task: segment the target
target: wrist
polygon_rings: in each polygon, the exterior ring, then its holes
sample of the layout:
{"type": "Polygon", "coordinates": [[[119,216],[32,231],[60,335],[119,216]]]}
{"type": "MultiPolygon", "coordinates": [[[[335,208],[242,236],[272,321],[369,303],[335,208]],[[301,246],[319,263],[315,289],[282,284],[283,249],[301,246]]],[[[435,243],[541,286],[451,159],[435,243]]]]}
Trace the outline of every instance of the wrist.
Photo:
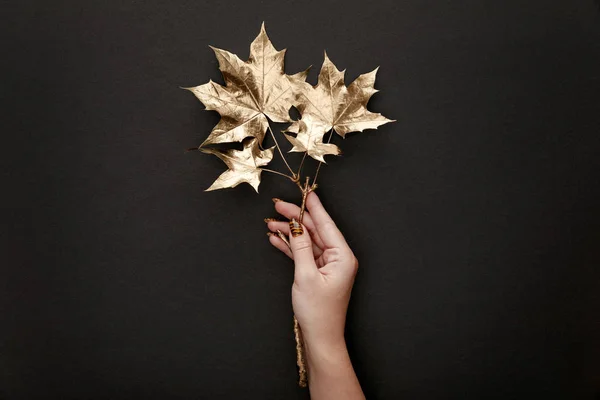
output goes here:
{"type": "Polygon", "coordinates": [[[305,338],[304,345],[307,360],[310,368],[328,367],[331,366],[349,361],[349,357],[344,337],[343,336],[339,338],[332,338],[325,340],[305,338]]]}
{"type": "Polygon", "coordinates": [[[321,329],[317,330],[305,329],[301,325],[303,340],[306,347],[310,347],[314,353],[315,352],[334,351],[346,347],[345,341],[344,330],[330,329],[325,330],[321,329]]]}

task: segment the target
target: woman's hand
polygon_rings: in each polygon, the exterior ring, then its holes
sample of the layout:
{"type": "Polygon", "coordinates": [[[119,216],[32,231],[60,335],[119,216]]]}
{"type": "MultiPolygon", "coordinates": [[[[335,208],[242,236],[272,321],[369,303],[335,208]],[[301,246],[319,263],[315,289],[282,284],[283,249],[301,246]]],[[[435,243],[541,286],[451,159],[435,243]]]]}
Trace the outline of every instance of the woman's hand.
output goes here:
{"type": "Polygon", "coordinates": [[[293,204],[273,198],[277,212],[289,219],[289,223],[267,219],[268,227],[272,232],[280,231],[289,236],[290,247],[276,234],[269,234],[271,244],[294,260],[295,270],[292,292],[293,309],[302,331],[308,364],[309,386],[312,399],[362,399],[364,396],[352,367],[347,351],[344,338],[345,319],[352,288],[359,263],[341,233],[326,211],[315,193],[311,191],[306,200],[307,211],[303,217],[303,225],[296,222],[301,208],[293,204]]]}
{"type": "Polygon", "coordinates": [[[292,300],[294,312],[302,330],[304,339],[310,342],[314,339],[325,345],[342,343],[344,339],[344,329],[347,309],[355,276],[359,263],[342,235],[314,192],[310,192],[306,201],[307,211],[303,218],[303,226],[299,224],[299,230],[303,233],[296,236],[290,233],[290,228],[298,217],[300,209],[296,205],[282,201],[274,202],[277,212],[289,219],[290,223],[284,222],[268,221],[268,228],[275,233],[278,229],[290,237],[291,251],[283,240],[276,235],[270,235],[270,242],[295,261],[295,274],[292,289],[292,300]]]}

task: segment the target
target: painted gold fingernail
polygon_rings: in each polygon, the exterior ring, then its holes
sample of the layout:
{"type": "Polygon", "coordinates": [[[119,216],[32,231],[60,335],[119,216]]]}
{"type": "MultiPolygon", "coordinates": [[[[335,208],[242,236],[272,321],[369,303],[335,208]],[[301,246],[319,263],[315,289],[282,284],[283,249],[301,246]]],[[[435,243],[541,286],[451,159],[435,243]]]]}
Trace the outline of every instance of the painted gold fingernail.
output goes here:
{"type": "Polygon", "coordinates": [[[272,199],[273,203],[276,203],[282,201],[281,199],[275,197],[273,198],[272,199]]]}
{"type": "Polygon", "coordinates": [[[276,222],[279,221],[275,218],[264,218],[264,222],[267,223],[272,222],[276,222]]]}
{"type": "Polygon", "coordinates": [[[291,219],[289,223],[290,231],[293,237],[295,237],[299,236],[303,234],[303,228],[301,224],[294,218],[291,219]]]}
{"type": "Polygon", "coordinates": [[[277,234],[280,239],[285,242],[285,244],[289,247],[287,248],[291,248],[290,244],[287,237],[286,236],[281,230],[277,230],[277,234]]]}

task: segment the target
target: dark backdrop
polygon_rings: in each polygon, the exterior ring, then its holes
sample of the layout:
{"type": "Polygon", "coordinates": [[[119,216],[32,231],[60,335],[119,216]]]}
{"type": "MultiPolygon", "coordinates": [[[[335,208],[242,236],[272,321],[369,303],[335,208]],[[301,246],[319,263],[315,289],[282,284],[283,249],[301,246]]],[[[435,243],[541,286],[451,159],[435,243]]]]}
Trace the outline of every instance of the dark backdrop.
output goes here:
{"type": "Polygon", "coordinates": [[[276,48],[289,48],[286,69],[290,73],[315,64],[309,79],[314,84],[324,48],[339,68],[347,68],[347,82],[381,64],[371,108],[399,122],[351,136],[341,144],[344,155],[322,170],[321,195],[361,262],[348,317],[347,334],[351,355],[367,396],[374,399],[593,399],[600,391],[599,279],[600,11],[594,0],[430,1],[155,1],[21,1],[2,5],[2,237],[0,308],[0,398],[11,399],[193,399],[307,399],[307,391],[297,388],[290,301],[292,264],[268,244],[262,219],[272,215],[271,196],[297,200],[297,190],[277,176],[265,176],[258,196],[247,184],[227,191],[202,192],[225,168],[217,158],[183,150],[199,144],[219,119],[180,87],[221,79],[209,43],[245,57],[263,19],[276,48]]]}

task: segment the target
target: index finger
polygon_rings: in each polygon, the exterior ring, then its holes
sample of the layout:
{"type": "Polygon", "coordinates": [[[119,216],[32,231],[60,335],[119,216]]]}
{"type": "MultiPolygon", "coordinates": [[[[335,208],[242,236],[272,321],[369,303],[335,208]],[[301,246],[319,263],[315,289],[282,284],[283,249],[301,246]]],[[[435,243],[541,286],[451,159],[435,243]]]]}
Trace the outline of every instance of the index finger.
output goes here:
{"type": "Polygon", "coordinates": [[[326,247],[336,247],[340,248],[348,246],[343,236],[332,219],[324,208],[315,192],[310,192],[306,200],[306,206],[311,216],[316,229],[321,239],[326,247]]]}

